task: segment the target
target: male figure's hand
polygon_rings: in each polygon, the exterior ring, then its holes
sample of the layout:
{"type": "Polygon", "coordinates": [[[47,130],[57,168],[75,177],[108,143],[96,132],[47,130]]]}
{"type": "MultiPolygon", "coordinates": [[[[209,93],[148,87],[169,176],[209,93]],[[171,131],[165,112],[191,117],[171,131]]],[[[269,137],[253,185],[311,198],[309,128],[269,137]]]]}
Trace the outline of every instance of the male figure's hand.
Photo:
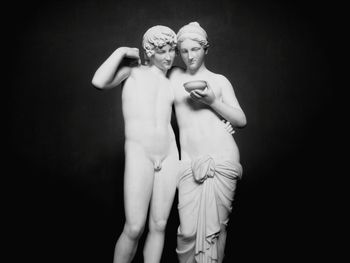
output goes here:
{"type": "Polygon", "coordinates": [[[192,99],[193,99],[202,103],[209,105],[209,106],[215,101],[216,97],[213,91],[210,87],[209,83],[207,81],[207,87],[203,90],[196,89],[196,90],[191,91],[190,95],[192,99]]]}
{"type": "Polygon", "coordinates": [[[128,60],[135,60],[139,63],[137,64],[141,64],[140,53],[139,55],[139,50],[138,48],[122,47],[120,48],[123,54],[124,54],[124,58],[126,58],[128,60]]]}
{"type": "Polygon", "coordinates": [[[224,119],[222,121],[224,125],[224,127],[228,133],[233,134],[235,133],[235,129],[234,131],[233,127],[230,122],[224,119]]]}

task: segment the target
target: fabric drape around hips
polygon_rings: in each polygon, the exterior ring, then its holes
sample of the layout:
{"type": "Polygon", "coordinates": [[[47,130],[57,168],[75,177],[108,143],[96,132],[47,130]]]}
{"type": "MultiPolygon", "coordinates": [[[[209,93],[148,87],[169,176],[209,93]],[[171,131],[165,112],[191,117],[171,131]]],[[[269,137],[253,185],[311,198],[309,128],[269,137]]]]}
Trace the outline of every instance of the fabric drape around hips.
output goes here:
{"type": "Polygon", "coordinates": [[[218,260],[218,251],[224,251],[219,249],[218,238],[220,234],[220,228],[222,224],[227,225],[228,221],[228,217],[232,209],[232,204],[237,180],[241,178],[242,174],[242,168],[240,164],[228,160],[224,161],[214,160],[211,156],[207,155],[190,162],[183,163],[180,172],[178,187],[179,191],[179,201],[178,208],[180,219],[180,225],[178,229],[178,245],[176,250],[179,258],[180,263],[191,263],[195,262],[202,263],[212,263],[218,260]]]}

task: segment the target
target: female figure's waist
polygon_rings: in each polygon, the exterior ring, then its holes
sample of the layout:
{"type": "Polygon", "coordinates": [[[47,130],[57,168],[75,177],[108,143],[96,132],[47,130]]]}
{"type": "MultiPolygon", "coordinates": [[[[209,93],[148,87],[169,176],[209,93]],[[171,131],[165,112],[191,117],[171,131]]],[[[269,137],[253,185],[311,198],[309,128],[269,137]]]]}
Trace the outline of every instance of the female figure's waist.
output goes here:
{"type": "Polygon", "coordinates": [[[181,159],[183,160],[187,158],[191,160],[195,159],[201,156],[208,154],[214,158],[223,159],[228,159],[239,163],[240,156],[238,147],[232,135],[227,131],[223,128],[222,130],[214,130],[209,127],[208,131],[200,132],[193,129],[181,132],[180,142],[181,148],[181,159]]]}

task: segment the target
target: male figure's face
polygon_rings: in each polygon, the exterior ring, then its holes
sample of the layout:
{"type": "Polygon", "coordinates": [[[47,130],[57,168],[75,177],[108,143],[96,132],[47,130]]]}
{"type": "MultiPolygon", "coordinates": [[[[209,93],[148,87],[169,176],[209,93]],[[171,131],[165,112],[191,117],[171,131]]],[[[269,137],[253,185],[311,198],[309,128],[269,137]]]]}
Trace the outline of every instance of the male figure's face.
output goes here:
{"type": "Polygon", "coordinates": [[[188,70],[195,71],[199,69],[199,68],[202,64],[203,63],[206,52],[204,49],[198,42],[191,39],[186,39],[180,43],[180,53],[182,58],[188,70]]]}
{"type": "Polygon", "coordinates": [[[155,52],[150,59],[154,65],[163,71],[166,71],[170,69],[173,63],[175,56],[175,47],[173,47],[168,44],[160,48],[155,48],[155,52]]]}

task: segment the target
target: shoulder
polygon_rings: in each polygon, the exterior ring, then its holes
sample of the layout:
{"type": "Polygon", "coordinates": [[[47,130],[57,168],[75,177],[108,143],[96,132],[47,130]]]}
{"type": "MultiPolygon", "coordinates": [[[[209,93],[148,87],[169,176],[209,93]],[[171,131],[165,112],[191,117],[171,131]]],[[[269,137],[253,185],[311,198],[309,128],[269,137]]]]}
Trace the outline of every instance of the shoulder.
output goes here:
{"type": "Polygon", "coordinates": [[[181,74],[184,74],[185,72],[186,71],[182,68],[177,66],[173,66],[168,72],[167,74],[169,78],[172,78],[181,74]]]}
{"type": "Polygon", "coordinates": [[[229,84],[230,83],[229,81],[224,75],[213,72],[209,70],[207,70],[206,74],[208,78],[217,83],[223,85],[229,84]]]}
{"type": "Polygon", "coordinates": [[[212,72],[213,76],[214,80],[215,78],[216,83],[217,83],[223,88],[232,88],[232,85],[229,79],[225,76],[221,74],[213,73],[212,72]]]}
{"type": "Polygon", "coordinates": [[[143,74],[148,70],[148,67],[144,65],[137,65],[139,66],[131,67],[130,70],[130,76],[134,76],[138,75],[143,74]]]}
{"type": "Polygon", "coordinates": [[[134,82],[135,81],[144,78],[147,67],[142,65],[138,65],[138,66],[129,67],[125,67],[121,68],[119,72],[125,76],[123,79],[124,84],[127,85],[134,82]],[[125,71],[123,74],[123,70],[125,71]]]}
{"type": "Polygon", "coordinates": [[[132,71],[137,73],[139,72],[143,72],[147,71],[149,67],[144,65],[139,65],[131,68],[132,71]]]}
{"type": "Polygon", "coordinates": [[[212,73],[214,78],[216,79],[216,81],[221,83],[222,84],[229,84],[230,82],[227,77],[223,76],[225,75],[214,73],[212,73]]]}

